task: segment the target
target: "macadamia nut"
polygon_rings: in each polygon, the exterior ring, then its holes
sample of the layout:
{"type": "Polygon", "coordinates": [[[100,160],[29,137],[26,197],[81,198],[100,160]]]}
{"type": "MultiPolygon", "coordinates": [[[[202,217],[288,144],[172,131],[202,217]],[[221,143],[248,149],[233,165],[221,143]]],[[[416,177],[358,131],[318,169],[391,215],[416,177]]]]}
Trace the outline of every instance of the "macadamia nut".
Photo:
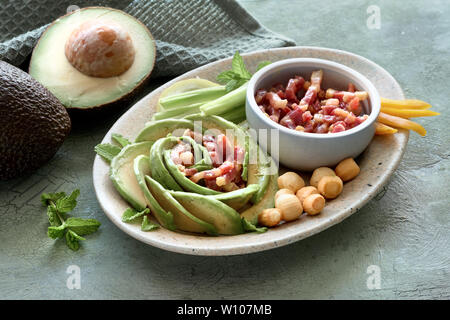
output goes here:
{"type": "Polygon", "coordinates": [[[316,187],[312,186],[307,186],[298,190],[296,194],[297,197],[303,205],[303,202],[305,198],[312,194],[319,194],[319,193],[316,187]]]}
{"type": "Polygon", "coordinates": [[[353,158],[347,158],[339,163],[336,168],[335,171],[336,175],[340,177],[344,182],[350,180],[354,178],[360,173],[360,169],[358,165],[356,163],[353,158]]]}
{"type": "Polygon", "coordinates": [[[275,204],[276,208],[280,210],[282,214],[282,219],[286,221],[291,221],[295,220],[300,217],[303,211],[303,209],[302,205],[298,199],[295,195],[285,194],[286,195],[282,195],[276,200],[275,204]]]}
{"type": "Polygon", "coordinates": [[[319,194],[312,194],[310,195],[304,199],[303,204],[304,211],[309,215],[315,215],[321,212],[323,209],[325,205],[325,200],[323,196],[319,194]]]}
{"type": "Polygon", "coordinates": [[[289,189],[294,193],[301,188],[305,186],[305,183],[301,176],[294,172],[287,172],[282,175],[278,177],[278,185],[280,189],[289,189]]]}
{"type": "Polygon", "coordinates": [[[320,167],[314,170],[310,180],[310,185],[311,185],[317,188],[320,180],[321,180],[322,177],[329,176],[336,176],[335,171],[327,167],[320,167]]]}
{"type": "Polygon", "coordinates": [[[337,176],[325,176],[323,177],[322,177],[318,184],[318,190],[325,198],[329,199],[333,199],[335,198],[342,192],[343,188],[343,183],[341,179],[337,176]]]}
{"type": "Polygon", "coordinates": [[[272,227],[277,225],[281,222],[282,218],[282,214],[280,210],[276,208],[271,208],[263,210],[260,214],[259,213],[258,220],[259,224],[263,226],[272,227]]]}
{"type": "Polygon", "coordinates": [[[277,191],[275,195],[275,200],[280,196],[285,194],[289,194],[293,195],[295,193],[292,190],[288,189],[281,189],[277,191]]]}

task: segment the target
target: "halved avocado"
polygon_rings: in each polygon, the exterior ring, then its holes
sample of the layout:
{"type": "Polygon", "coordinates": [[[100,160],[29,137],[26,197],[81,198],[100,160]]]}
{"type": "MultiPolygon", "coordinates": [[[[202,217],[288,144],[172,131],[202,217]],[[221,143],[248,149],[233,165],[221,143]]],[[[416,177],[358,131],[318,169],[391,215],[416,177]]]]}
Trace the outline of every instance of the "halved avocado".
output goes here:
{"type": "Polygon", "coordinates": [[[117,156],[115,156],[111,162],[110,173],[110,177],[115,187],[124,199],[132,205],[135,209],[140,211],[144,210],[147,206],[146,200],[143,192],[140,187],[134,171],[134,159],[140,155],[147,155],[152,145],[152,142],[142,142],[140,143],[130,144],[123,148],[117,156]]]}
{"type": "Polygon", "coordinates": [[[214,198],[201,195],[195,193],[181,192],[170,192],[173,197],[186,209],[198,218],[215,226],[219,234],[230,235],[240,234],[244,232],[240,215],[237,211],[218,200],[214,199],[214,198]]]}
{"type": "Polygon", "coordinates": [[[176,228],[174,223],[173,216],[171,212],[166,212],[159,204],[150,192],[147,185],[145,180],[145,176],[151,174],[149,157],[144,155],[140,155],[134,159],[134,170],[138,183],[142,190],[148,206],[153,214],[161,225],[166,228],[170,230],[175,230],[176,228]]]}
{"type": "Polygon", "coordinates": [[[148,176],[144,176],[148,184],[150,191],[155,198],[158,202],[166,211],[170,211],[173,215],[174,221],[177,228],[184,231],[200,233],[206,233],[210,235],[218,235],[217,229],[213,225],[202,220],[193,215],[187,210],[171,195],[169,191],[165,190],[164,187],[155,180],[148,176]]]}
{"type": "MultiPolygon", "coordinates": [[[[66,108],[85,109],[97,108],[122,102],[133,95],[146,81],[154,67],[156,51],[155,42],[147,27],[133,17],[119,10],[103,7],[88,7],[73,12],[58,19],[51,24],[42,35],[32,54],[29,70],[30,75],[43,85],[57,97],[66,108]],[[96,50],[97,43],[115,43],[122,38],[127,39],[130,49],[129,59],[130,64],[124,65],[118,63],[117,74],[110,76],[106,73],[99,75],[85,72],[83,66],[99,63],[106,66],[110,61],[110,57],[120,51],[108,50],[108,47],[96,50]],[[90,43],[95,43],[92,48],[86,49],[86,58],[82,58],[69,62],[66,45],[68,41],[74,37],[86,46],[90,43]],[[91,34],[105,34],[101,41],[93,36],[85,40],[94,39],[95,41],[85,41],[81,38],[84,34],[83,27],[90,24],[99,25],[98,30],[94,30],[91,34]],[[109,34],[104,32],[107,26],[115,26],[109,34]],[[95,55],[95,62],[91,61],[91,55],[95,55]],[[125,71],[119,70],[119,66],[124,67],[125,71]]],[[[125,50],[123,46],[118,46],[112,49],[125,50]]],[[[74,54],[78,50],[74,45],[74,54]]]]}

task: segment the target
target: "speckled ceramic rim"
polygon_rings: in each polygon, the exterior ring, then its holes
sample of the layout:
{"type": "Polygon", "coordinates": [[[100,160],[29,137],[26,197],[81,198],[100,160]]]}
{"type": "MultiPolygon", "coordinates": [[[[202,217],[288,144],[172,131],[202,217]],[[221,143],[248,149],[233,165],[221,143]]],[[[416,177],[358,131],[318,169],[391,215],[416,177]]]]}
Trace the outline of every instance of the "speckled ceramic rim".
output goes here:
{"type": "MultiPolygon", "coordinates": [[[[262,234],[251,233],[235,236],[209,237],[173,232],[161,228],[153,232],[142,232],[139,226],[121,222],[121,214],[128,205],[115,190],[109,178],[109,165],[97,155],[93,167],[93,184],[99,204],[107,216],[118,228],[138,240],[158,248],[174,252],[193,255],[214,256],[237,255],[272,249],[292,243],[320,232],[340,222],[357,211],[382,190],[397,167],[405,150],[409,135],[408,131],[401,130],[392,137],[375,137],[363,155],[362,168],[370,165],[370,170],[362,170],[358,178],[346,184],[342,195],[328,204],[320,215],[312,217],[303,216],[297,221],[285,224],[262,234]],[[372,160],[371,153],[384,155],[385,166],[377,166],[379,156],[372,160]],[[352,191],[357,187],[365,188],[356,194],[352,191]],[[387,147],[390,152],[386,157],[387,147]]],[[[259,61],[268,60],[275,61],[295,57],[319,57],[323,59],[335,60],[358,69],[364,70],[371,80],[377,77],[377,84],[383,86],[382,90],[377,87],[381,95],[387,98],[403,99],[404,95],[398,83],[386,70],[369,60],[360,56],[340,50],[314,47],[292,47],[264,50],[241,55],[254,69],[259,61]]],[[[135,123],[144,123],[151,117],[150,104],[154,104],[161,91],[180,80],[200,76],[212,81],[217,74],[230,66],[231,57],[203,66],[174,79],[150,93],[132,107],[118,119],[105,136],[102,143],[111,143],[111,133],[119,133],[133,137],[139,130],[135,123]]]]}
{"type": "Polygon", "coordinates": [[[379,114],[381,105],[380,96],[374,85],[364,76],[360,73],[344,65],[329,60],[310,58],[295,58],[278,61],[263,68],[253,75],[249,82],[246,97],[253,113],[267,125],[268,129],[277,129],[287,134],[295,136],[307,136],[316,139],[337,139],[341,137],[357,134],[362,130],[375,122],[379,114]],[[312,66],[322,69],[331,69],[341,74],[351,82],[349,75],[351,75],[364,85],[364,90],[368,92],[371,109],[368,119],[361,124],[349,130],[332,134],[324,133],[310,133],[293,130],[285,127],[267,118],[261,111],[254,98],[256,87],[261,78],[266,78],[273,74],[278,72],[282,69],[296,68],[303,66],[307,67],[312,66]]]}

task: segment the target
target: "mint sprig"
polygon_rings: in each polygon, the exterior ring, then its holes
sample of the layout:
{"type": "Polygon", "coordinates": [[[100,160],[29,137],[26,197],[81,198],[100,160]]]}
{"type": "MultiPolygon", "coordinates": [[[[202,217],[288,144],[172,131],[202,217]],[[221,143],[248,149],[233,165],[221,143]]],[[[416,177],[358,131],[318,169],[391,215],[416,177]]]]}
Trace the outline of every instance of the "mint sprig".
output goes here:
{"type": "Polygon", "coordinates": [[[96,145],[94,149],[97,154],[101,156],[104,160],[110,163],[115,156],[120,153],[121,149],[131,143],[131,141],[119,134],[115,133],[114,132],[111,136],[112,140],[118,144],[119,145],[116,145],[109,143],[100,144],[96,145]]]}
{"type": "MultiPolygon", "coordinates": [[[[217,77],[218,82],[225,85],[226,91],[229,92],[234,90],[249,81],[252,75],[248,70],[245,65],[244,61],[242,57],[237,50],[233,57],[232,62],[232,66],[231,70],[224,71],[220,73],[217,77]]],[[[257,71],[271,63],[270,61],[263,61],[258,64],[257,71]]]]}
{"type": "Polygon", "coordinates": [[[106,143],[107,144],[100,144],[96,145],[94,149],[96,153],[109,163],[121,150],[122,149],[118,146],[106,143]]]}
{"type": "Polygon", "coordinates": [[[48,237],[55,239],[59,239],[65,236],[66,242],[69,248],[75,251],[79,249],[79,240],[86,240],[81,236],[95,233],[101,224],[95,219],[88,219],[76,217],[67,217],[67,213],[73,210],[77,204],[76,200],[80,193],[79,189],[75,189],[68,197],[65,192],[53,193],[45,193],[41,195],[41,201],[45,207],[47,205],[47,214],[50,225],[47,232],[48,237]]]}
{"type": "Polygon", "coordinates": [[[119,134],[115,133],[114,132],[111,136],[114,141],[118,143],[121,147],[125,147],[127,145],[131,143],[128,139],[119,134]]]}
{"type": "Polygon", "coordinates": [[[159,228],[159,225],[152,222],[148,219],[148,215],[151,211],[147,208],[141,211],[138,211],[132,208],[127,208],[122,215],[122,221],[128,223],[132,222],[138,219],[139,218],[143,217],[143,219],[141,225],[141,230],[144,231],[151,231],[156,229],[159,228]]]}

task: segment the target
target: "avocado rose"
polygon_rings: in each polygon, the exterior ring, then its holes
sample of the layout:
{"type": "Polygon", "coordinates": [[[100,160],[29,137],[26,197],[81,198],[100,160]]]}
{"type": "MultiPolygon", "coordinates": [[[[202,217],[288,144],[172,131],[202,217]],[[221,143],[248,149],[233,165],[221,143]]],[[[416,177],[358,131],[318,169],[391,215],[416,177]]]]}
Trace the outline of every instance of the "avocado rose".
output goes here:
{"type": "Polygon", "coordinates": [[[134,143],[128,144],[112,159],[110,176],[118,192],[137,210],[144,210],[147,206],[161,225],[167,229],[214,235],[233,235],[245,232],[247,223],[257,224],[257,216],[263,209],[273,207],[275,193],[277,189],[277,169],[272,159],[263,152],[247,132],[237,125],[220,117],[196,114],[180,119],[168,119],[150,122],[138,135],[134,143]]]}

